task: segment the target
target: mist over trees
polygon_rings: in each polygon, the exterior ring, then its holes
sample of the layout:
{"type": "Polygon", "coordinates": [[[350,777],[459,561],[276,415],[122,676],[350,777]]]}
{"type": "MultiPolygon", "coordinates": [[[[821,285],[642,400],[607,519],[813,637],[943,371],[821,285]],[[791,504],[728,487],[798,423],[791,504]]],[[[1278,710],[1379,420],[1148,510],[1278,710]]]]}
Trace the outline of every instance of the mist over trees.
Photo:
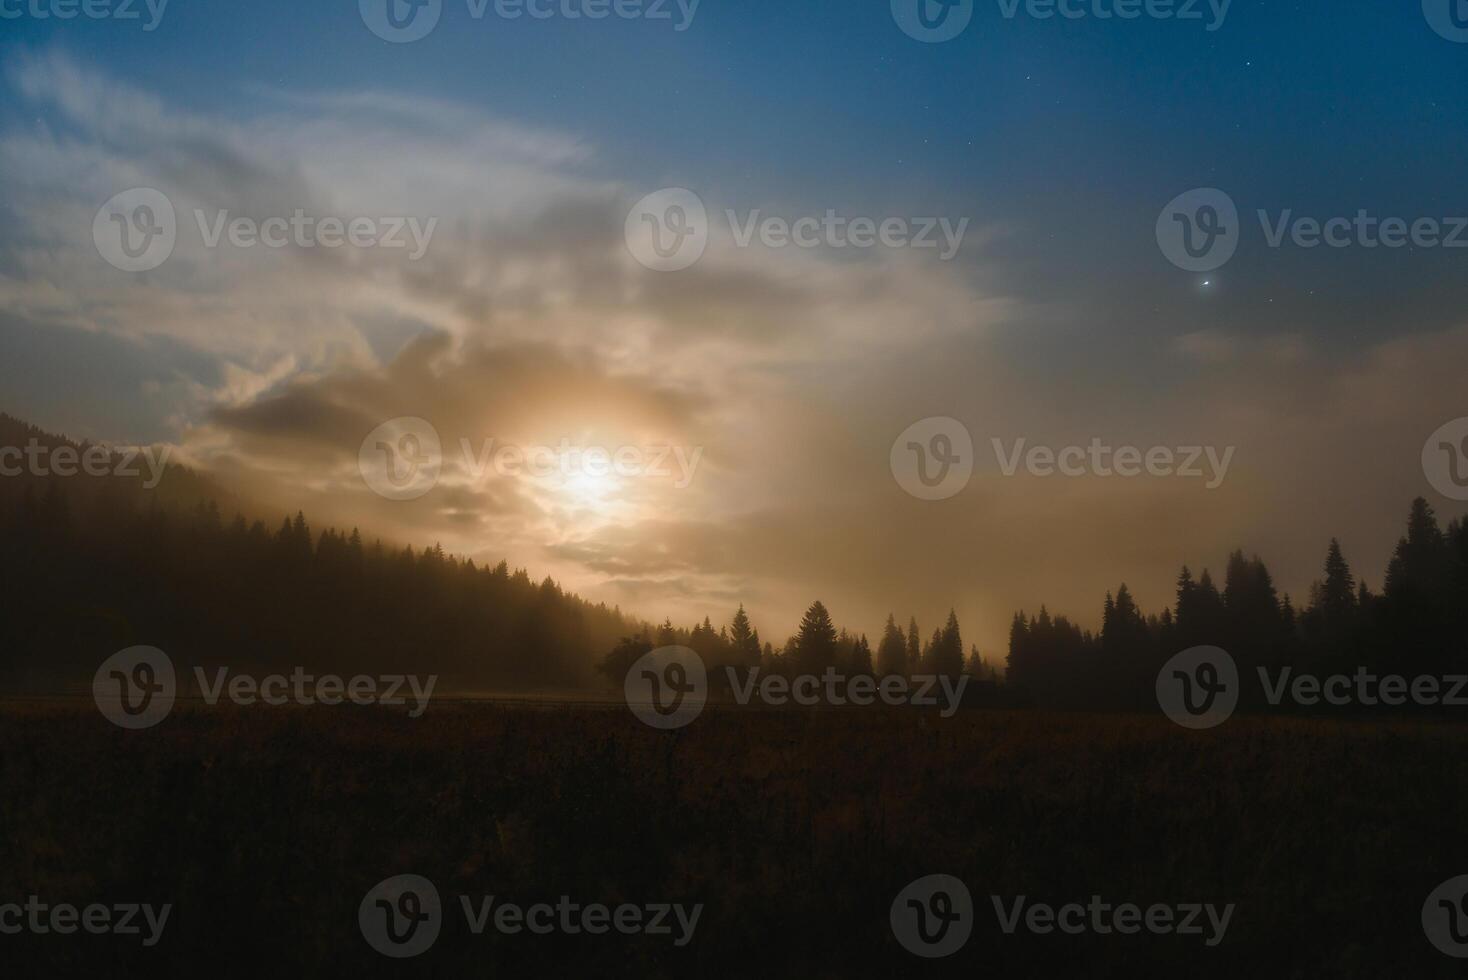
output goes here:
{"type": "Polygon", "coordinates": [[[609,681],[620,684],[628,669],[641,656],[661,646],[682,645],[697,652],[710,672],[710,682],[716,689],[728,685],[729,671],[742,682],[755,667],[763,674],[792,678],[801,675],[821,675],[830,669],[845,677],[861,675],[877,677],[939,675],[955,678],[966,673],[978,681],[998,682],[999,670],[974,647],[964,654],[959,621],[951,610],[944,626],[934,630],[926,645],[920,641],[916,618],[911,619],[906,633],[898,627],[895,614],[889,614],[875,654],[866,635],[836,628],[826,606],[817,599],[807,610],[796,633],[778,650],[768,643],[758,646],[758,631],[751,629],[744,607],[740,605],[729,625],[715,630],[709,619],[690,630],[680,630],[667,621],[657,629],[625,637],[603,659],[599,669],[609,681]],[[739,636],[754,638],[739,643],[739,636]]]}
{"type": "MultiPolygon", "coordinates": [[[[228,666],[235,670],[278,671],[299,665],[311,672],[440,674],[440,692],[584,687],[594,682],[594,664],[615,640],[642,625],[614,608],[586,602],[547,579],[536,581],[502,562],[490,567],[449,556],[436,546],[418,550],[366,541],[357,530],[313,530],[302,512],[271,526],[239,516],[223,520],[211,484],[188,471],[171,465],[157,488],[144,489],[141,479],[115,476],[17,476],[0,479],[0,588],[9,613],[0,619],[0,681],[7,689],[43,691],[89,687],[97,665],[116,650],[135,645],[157,646],[175,660],[182,684],[192,682],[191,666],[228,666]]],[[[79,445],[0,416],[0,444],[79,445]]]]}
{"type": "Polygon", "coordinates": [[[271,531],[262,522],[222,521],[212,502],[184,515],[162,509],[75,515],[60,493],[22,497],[17,507],[0,509],[0,538],[8,558],[0,568],[0,586],[16,613],[0,620],[0,675],[8,684],[42,690],[89,675],[106,655],[139,643],[161,648],[181,666],[226,665],[236,670],[280,670],[284,664],[344,675],[388,673],[440,674],[442,691],[583,687],[591,682],[595,657],[636,624],[615,609],[583,601],[548,578],[538,582],[502,562],[492,567],[450,557],[437,546],[419,551],[364,542],[357,530],[313,532],[300,512],[271,531]]]}
{"type": "MultiPolygon", "coordinates": [[[[1338,541],[1331,539],[1303,608],[1279,591],[1262,559],[1235,550],[1217,581],[1209,569],[1180,568],[1170,605],[1145,613],[1124,582],[1103,598],[1100,631],[1085,630],[1046,607],[1012,617],[1004,672],[965,641],[954,611],[925,637],[916,618],[888,614],[874,650],[866,635],[841,628],[822,601],[810,604],[795,635],[777,644],[763,638],[742,604],[722,623],[653,626],[501,563],[489,566],[447,555],[437,546],[417,550],[368,541],[355,529],[314,531],[302,512],[271,526],[239,515],[225,521],[216,500],[231,499],[196,474],[172,465],[156,489],[131,476],[0,478],[0,586],[13,614],[0,618],[0,682],[12,689],[77,688],[104,658],[124,646],[160,646],[182,665],[226,665],[238,670],[279,670],[283,665],[336,673],[438,673],[444,692],[590,688],[620,683],[633,660],[658,646],[684,645],[699,653],[717,683],[756,670],[788,677],[834,670],[846,676],[967,675],[1002,687],[1005,704],[1082,709],[1153,710],[1156,673],[1171,656],[1194,645],[1222,646],[1245,673],[1288,666],[1306,674],[1354,673],[1357,668],[1411,676],[1468,671],[1468,526],[1456,519],[1443,529],[1426,500],[1414,500],[1378,595],[1356,576],[1338,541]]],[[[30,440],[85,449],[0,414],[0,445],[23,445],[30,440]]]]}
{"type": "Polygon", "coordinates": [[[1383,591],[1379,596],[1356,578],[1337,540],[1330,540],[1322,565],[1322,577],[1312,586],[1305,608],[1297,609],[1289,595],[1280,595],[1263,560],[1237,551],[1228,557],[1221,590],[1206,568],[1197,577],[1185,566],[1178,575],[1173,605],[1156,614],[1143,614],[1125,584],[1105,596],[1100,634],[1084,631],[1042,606],[1037,614],[1016,613],[1011,624],[1006,686],[1014,697],[1045,706],[1075,708],[1111,707],[1145,711],[1154,704],[1153,684],[1158,670],[1173,654],[1193,646],[1210,645],[1225,648],[1247,675],[1289,667],[1299,674],[1353,674],[1359,669],[1412,676],[1468,671],[1468,526],[1458,519],[1442,529],[1426,499],[1413,501],[1405,529],[1387,569],[1383,591]]]}

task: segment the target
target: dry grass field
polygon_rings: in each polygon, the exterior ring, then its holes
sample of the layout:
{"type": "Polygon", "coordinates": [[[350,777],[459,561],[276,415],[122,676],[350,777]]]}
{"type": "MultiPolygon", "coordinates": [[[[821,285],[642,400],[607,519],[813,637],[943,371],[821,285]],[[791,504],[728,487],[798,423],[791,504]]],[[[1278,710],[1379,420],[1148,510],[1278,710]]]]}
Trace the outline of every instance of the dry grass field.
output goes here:
{"type": "Polygon", "coordinates": [[[1423,723],[1237,719],[1215,732],[1188,733],[1160,718],[965,711],[947,721],[917,710],[758,711],[714,706],[684,731],[655,733],[618,708],[438,703],[417,721],[383,709],[182,709],[152,731],[120,732],[87,704],[8,703],[0,712],[0,902],[144,902],[175,907],[156,947],[120,936],[0,935],[9,976],[320,975],[856,976],[861,975],[1391,977],[1452,976],[1459,965],[1428,946],[1419,920],[1424,899],[1438,883],[1468,869],[1463,821],[1468,780],[1468,729],[1423,723]],[[1094,894],[1109,902],[1236,904],[1225,939],[1211,948],[1201,936],[1004,934],[989,899],[1084,903],[1094,894]],[[470,933],[458,896],[518,902],[703,903],[694,939],[679,949],[667,936],[470,933]],[[438,943],[414,960],[388,960],[369,948],[357,926],[357,905],[377,881],[408,872],[434,881],[447,913],[438,943]],[[978,908],[971,939],[946,960],[921,961],[900,947],[889,928],[889,905],[908,881],[937,872],[965,881],[978,908]]]}

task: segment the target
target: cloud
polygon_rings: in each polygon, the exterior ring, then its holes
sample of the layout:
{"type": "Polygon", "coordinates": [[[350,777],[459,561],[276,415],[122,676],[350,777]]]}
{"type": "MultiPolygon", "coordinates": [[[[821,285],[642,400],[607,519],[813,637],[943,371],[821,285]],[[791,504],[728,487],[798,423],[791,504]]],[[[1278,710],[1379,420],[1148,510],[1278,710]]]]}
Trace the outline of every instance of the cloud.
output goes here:
{"type": "MultiPolygon", "coordinates": [[[[654,188],[615,169],[581,136],[411,94],[255,91],[248,114],[194,113],[52,51],[11,58],[9,84],[32,121],[0,131],[11,221],[0,235],[0,292],[7,345],[32,330],[35,350],[75,350],[90,335],[93,359],[128,364],[127,420],[151,413],[183,458],[265,506],[494,561],[503,558],[654,618],[723,618],[741,600],[776,642],[817,596],[850,626],[874,632],[889,610],[930,625],[956,607],[972,639],[997,649],[1013,609],[1047,603],[1089,622],[1103,592],[1125,579],[1149,609],[1166,602],[1179,564],[1217,564],[1238,544],[1270,558],[1284,587],[1302,591],[1333,533],[1375,582],[1409,498],[1425,490],[1416,458],[1425,434],[1464,411],[1459,393],[1468,333],[1416,334],[1349,355],[1295,330],[1263,338],[1241,329],[1185,330],[1165,341],[1086,329],[1094,311],[1026,308],[996,289],[980,258],[945,264],[928,252],[739,248],[718,221],[703,259],[681,273],[648,272],[625,249],[622,227],[629,205],[654,188]],[[991,457],[990,438],[1064,447],[1096,437],[1114,444],[1237,447],[1229,479],[1216,492],[1179,480],[1003,477],[991,457]],[[424,258],[368,248],[207,248],[193,215],[289,216],[299,209],[313,216],[438,218],[424,258]],[[486,446],[675,447],[700,453],[692,479],[534,477],[480,469],[486,446]],[[94,213],[115,192],[136,185],[163,190],[179,214],[178,247],[163,267],[134,276],[106,266],[90,239],[94,213]],[[981,456],[971,485],[951,501],[922,502],[901,491],[888,468],[891,443],[913,421],[942,414],[965,422],[981,456]],[[448,451],[439,485],[418,501],[389,501],[370,492],[357,466],[362,441],[380,423],[405,415],[431,420],[448,451]]],[[[78,376],[58,353],[50,367],[25,361],[55,392],[96,381],[97,365],[78,376]]],[[[969,243],[990,242],[993,229],[973,228],[969,243]]],[[[708,192],[711,216],[725,204],[708,192]]]]}

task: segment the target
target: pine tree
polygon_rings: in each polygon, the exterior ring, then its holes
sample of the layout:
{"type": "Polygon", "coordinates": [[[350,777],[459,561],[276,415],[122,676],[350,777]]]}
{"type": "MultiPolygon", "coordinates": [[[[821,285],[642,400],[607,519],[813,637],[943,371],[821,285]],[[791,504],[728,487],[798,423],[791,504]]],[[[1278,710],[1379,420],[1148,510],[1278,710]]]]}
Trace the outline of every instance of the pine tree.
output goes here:
{"type": "Polygon", "coordinates": [[[827,667],[835,666],[836,652],[836,631],[828,611],[818,599],[806,611],[798,631],[795,650],[798,669],[803,673],[821,674],[827,667]]]}
{"type": "Polygon", "coordinates": [[[1408,521],[1407,535],[1400,540],[1387,571],[1384,596],[1389,600],[1406,597],[1409,593],[1429,593],[1444,568],[1447,555],[1446,540],[1439,527],[1434,512],[1425,499],[1419,497],[1413,501],[1408,521]]]}
{"type": "Polygon", "coordinates": [[[752,667],[759,665],[760,655],[760,646],[757,634],[752,628],[744,607],[741,603],[731,624],[729,639],[732,655],[735,665],[752,667]]]}
{"type": "Polygon", "coordinates": [[[919,628],[915,617],[911,617],[906,638],[906,673],[911,674],[917,672],[921,667],[922,653],[920,645],[919,628]]]}
{"type": "Polygon", "coordinates": [[[1006,677],[1008,682],[1018,688],[1028,687],[1034,680],[1034,666],[1029,640],[1029,626],[1023,611],[1018,611],[1012,616],[1006,660],[1006,677]]]}
{"type": "Polygon", "coordinates": [[[941,676],[958,677],[963,671],[964,655],[959,624],[954,611],[950,610],[950,614],[942,631],[936,634],[929,664],[930,669],[941,676]]]}
{"type": "Polygon", "coordinates": [[[1327,622],[1332,625],[1344,623],[1354,610],[1356,604],[1355,581],[1341,550],[1338,540],[1332,537],[1325,563],[1325,578],[1320,595],[1320,608],[1327,622]]]}
{"type": "Polygon", "coordinates": [[[905,642],[901,629],[896,625],[894,615],[889,614],[879,646],[876,661],[876,670],[879,676],[905,675],[906,671],[906,659],[905,642]]]}

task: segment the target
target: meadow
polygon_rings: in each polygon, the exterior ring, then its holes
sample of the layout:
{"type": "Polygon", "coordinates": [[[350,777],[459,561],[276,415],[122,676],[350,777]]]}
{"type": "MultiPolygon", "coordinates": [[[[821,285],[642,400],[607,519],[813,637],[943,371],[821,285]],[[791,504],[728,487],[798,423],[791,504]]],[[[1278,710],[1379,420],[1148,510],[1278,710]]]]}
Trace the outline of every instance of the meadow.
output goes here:
{"type": "Polygon", "coordinates": [[[1428,946],[1419,919],[1424,898],[1441,881],[1468,869],[1461,819],[1468,776],[1468,730],[1440,724],[1237,718],[1216,732],[1189,733],[1153,717],[964,711],[949,719],[911,709],[776,710],[712,706],[686,730],[656,733],[619,708],[438,703],[419,720],[385,708],[182,708],[155,730],[120,732],[86,704],[8,702],[0,713],[0,901],[172,903],[173,915],[155,948],[118,936],[0,935],[10,975],[257,975],[270,968],[296,975],[532,975],[576,969],[600,976],[810,976],[905,975],[1226,976],[1246,969],[1277,977],[1449,976],[1459,965],[1428,946]],[[457,911],[458,895],[509,900],[704,904],[696,935],[683,949],[652,935],[471,935],[457,911]],[[1198,936],[1003,934],[991,910],[990,894],[1059,904],[1095,895],[1111,902],[1236,903],[1226,938],[1211,949],[1198,936]],[[406,872],[433,880],[449,912],[436,946],[414,960],[388,960],[369,948],[357,927],[357,905],[376,882],[406,872]],[[887,919],[893,898],[913,878],[946,872],[966,882],[979,910],[969,943],[948,960],[918,960],[896,943],[887,919]]]}

